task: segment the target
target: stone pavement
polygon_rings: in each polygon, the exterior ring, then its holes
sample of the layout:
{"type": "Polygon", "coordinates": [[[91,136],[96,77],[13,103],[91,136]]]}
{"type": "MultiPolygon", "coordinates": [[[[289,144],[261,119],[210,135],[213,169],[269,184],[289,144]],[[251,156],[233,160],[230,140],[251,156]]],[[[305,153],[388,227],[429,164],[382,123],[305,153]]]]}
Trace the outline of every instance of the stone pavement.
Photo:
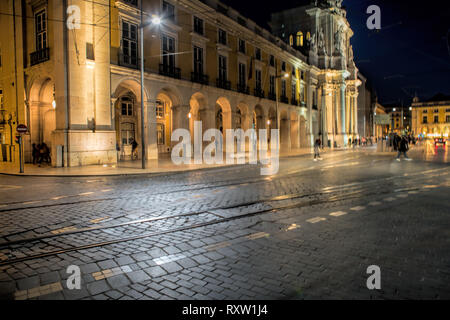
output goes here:
{"type": "MultiPolygon", "coordinates": [[[[6,174],[30,176],[111,176],[147,174],[159,174],[190,171],[230,166],[225,163],[221,165],[205,165],[207,164],[197,165],[193,164],[187,165],[183,164],[178,166],[173,164],[169,155],[167,155],[158,160],[150,160],[146,162],[147,169],[143,170],[141,161],[125,161],[115,165],[94,165],[81,167],[63,168],[54,168],[47,165],[38,166],[26,163],[23,174],[19,173],[19,168],[6,163],[0,162],[0,174],[6,174]]],[[[295,149],[291,151],[280,154],[280,157],[290,157],[294,156],[307,155],[313,153],[309,147],[302,149],[295,149]]],[[[331,151],[323,150],[324,153],[331,151]]],[[[224,163],[226,158],[224,154],[224,163]]]]}
{"type": "Polygon", "coordinates": [[[398,163],[391,157],[356,151],[328,153],[320,163],[304,157],[282,159],[279,175],[261,177],[257,166],[241,166],[185,173],[162,177],[129,176],[125,177],[81,178],[22,177],[4,176],[0,187],[0,297],[7,299],[191,299],[197,300],[212,299],[444,299],[450,298],[450,252],[448,215],[449,169],[447,164],[419,161],[398,163]],[[382,290],[372,292],[366,288],[367,267],[371,265],[380,265],[382,276],[382,290]],[[71,265],[80,266],[82,275],[81,290],[68,290],[66,268],[71,265]],[[71,248],[75,250],[12,263],[8,260],[71,248]],[[6,246],[1,243],[23,239],[24,243],[6,246]],[[47,238],[31,241],[26,239],[39,236],[47,238]]]}

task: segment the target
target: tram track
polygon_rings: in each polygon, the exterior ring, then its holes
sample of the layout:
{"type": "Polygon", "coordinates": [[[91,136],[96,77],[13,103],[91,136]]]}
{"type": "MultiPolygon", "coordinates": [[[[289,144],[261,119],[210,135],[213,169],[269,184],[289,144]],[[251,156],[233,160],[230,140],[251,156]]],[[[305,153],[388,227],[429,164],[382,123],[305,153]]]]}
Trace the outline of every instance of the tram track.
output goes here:
{"type": "MultiPolygon", "coordinates": [[[[71,231],[54,234],[44,234],[40,236],[10,241],[0,242],[0,249],[5,246],[25,243],[44,239],[53,238],[63,235],[82,233],[93,231],[110,229],[138,224],[161,221],[162,220],[194,216],[209,213],[212,211],[221,210],[228,210],[241,207],[256,205],[262,203],[295,199],[309,197],[320,196],[334,191],[333,189],[363,186],[369,184],[377,183],[381,181],[387,181],[395,179],[408,177],[410,178],[415,175],[420,175],[423,173],[418,173],[405,176],[403,175],[393,177],[381,178],[338,186],[326,187],[322,191],[313,193],[298,193],[271,197],[263,199],[254,200],[247,202],[225,206],[221,206],[200,211],[194,211],[186,213],[174,215],[166,215],[162,216],[136,220],[111,225],[77,228],[71,231]]],[[[34,229],[28,229],[23,231],[6,234],[1,236],[1,238],[5,239],[32,231],[34,229]]],[[[126,214],[112,218],[115,220],[126,217],[126,214]]],[[[441,169],[427,171],[431,173],[442,170],[441,169]]],[[[242,184],[248,184],[247,182],[242,184]]]]}
{"type": "MultiPolygon", "coordinates": [[[[9,259],[0,261],[0,266],[4,266],[26,261],[53,256],[65,253],[99,247],[168,234],[195,229],[264,214],[296,208],[304,207],[365,197],[369,190],[374,191],[372,184],[386,179],[375,179],[359,184],[350,184],[343,186],[328,187],[321,191],[314,194],[295,194],[279,196],[226,206],[211,208],[206,210],[177,215],[159,217],[134,221],[116,225],[88,228],[56,235],[45,235],[28,239],[0,243],[0,248],[5,249],[16,245],[41,241],[46,239],[62,237],[78,233],[83,233],[92,231],[118,228],[123,226],[171,219],[188,216],[193,216],[207,213],[214,214],[213,212],[219,210],[228,210],[238,208],[242,208],[257,204],[279,201],[291,200],[308,197],[328,195],[335,193],[342,192],[343,189],[347,189],[345,193],[329,196],[323,199],[318,198],[309,200],[299,203],[290,204],[277,207],[272,207],[232,216],[215,219],[210,221],[195,223],[191,225],[181,227],[118,238],[106,241],[96,242],[84,245],[74,246],[70,248],[59,249],[18,258],[9,259]],[[365,188],[360,187],[365,184],[365,188]]],[[[413,190],[419,189],[413,186],[412,180],[409,185],[403,185],[402,191],[413,190]]],[[[382,195],[391,193],[394,191],[383,188],[377,195],[382,195]]]]}

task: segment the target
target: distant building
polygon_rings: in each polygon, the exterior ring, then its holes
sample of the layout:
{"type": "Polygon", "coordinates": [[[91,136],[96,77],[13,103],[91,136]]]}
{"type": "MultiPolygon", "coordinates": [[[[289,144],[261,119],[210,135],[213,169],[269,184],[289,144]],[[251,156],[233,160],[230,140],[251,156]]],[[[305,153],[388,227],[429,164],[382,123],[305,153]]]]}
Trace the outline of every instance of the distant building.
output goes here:
{"type": "Polygon", "coordinates": [[[366,137],[375,136],[375,130],[374,117],[376,112],[377,96],[375,91],[366,77],[358,71],[358,78],[362,84],[358,87],[359,92],[358,97],[358,122],[359,134],[366,137]]]}
{"type": "Polygon", "coordinates": [[[438,94],[433,97],[425,101],[421,102],[417,96],[413,101],[412,106],[412,131],[416,136],[421,135],[425,137],[444,137],[448,138],[450,133],[450,96],[442,94],[438,94]]]}
{"type": "MultiPolygon", "coordinates": [[[[377,123],[376,118],[373,123],[373,136],[377,138],[380,138],[385,136],[389,134],[390,125],[389,124],[377,123]]],[[[374,117],[386,115],[387,114],[385,109],[381,104],[376,101],[374,105],[374,117]]]]}

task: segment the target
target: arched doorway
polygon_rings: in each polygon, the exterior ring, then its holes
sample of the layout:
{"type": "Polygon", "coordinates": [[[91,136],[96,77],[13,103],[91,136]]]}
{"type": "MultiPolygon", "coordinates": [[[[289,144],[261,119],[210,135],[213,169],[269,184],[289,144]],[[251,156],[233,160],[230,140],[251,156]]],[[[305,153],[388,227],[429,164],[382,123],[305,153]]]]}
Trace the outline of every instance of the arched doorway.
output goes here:
{"type": "Polygon", "coordinates": [[[139,144],[141,140],[138,130],[139,126],[137,104],[136,96],[130,91],[128,91],[120,97],[116,103],[115,110],[115,117],[116,139],[120,149],[119,161],[134,160],[138,159],[140,155],[132,155],[134,141],[139,144]]]}
{"type": "Polygon", "coordinates": [[[270,108],[268,114],[268,120],[267,124],[268,132],[268,141],[269,145],[271,141],[271,136],[272,136],[271,132],[272,130],[277,128],[277,116],[276,111],[274,108],[270,108]]]}
{"type": "Polygon", "coordinates": [[[156,104],[156,117],[157,125],[156,123],[158,152],[160,154],[166,154],[171,152],[172,145],[171,144],[171,136],[173,125],[172,121],[173,117],[172,110],[173,103],[171,99],[168,95],[164,93],[160,93],[157,97],[156,104]]]}
{"type": "Polygon", "coordinates": [[[46,144],[50,152],[52,162],[54,163],[55,153],[53,139],[53,133],[56,128],[56,113],[55,88],[54,81],[49,78],[41,78],[33,82],[30,92],[30,125],[31,145],[35,144],[36,146],[46,144]]]}

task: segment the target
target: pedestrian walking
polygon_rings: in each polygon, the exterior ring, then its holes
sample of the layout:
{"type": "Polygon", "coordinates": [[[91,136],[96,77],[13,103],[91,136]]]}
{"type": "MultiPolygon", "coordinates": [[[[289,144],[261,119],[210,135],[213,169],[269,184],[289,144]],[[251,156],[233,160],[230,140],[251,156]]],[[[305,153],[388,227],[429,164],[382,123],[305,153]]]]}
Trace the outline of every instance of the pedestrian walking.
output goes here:
{"type": "Polygon", "coordinates": [[[136,140],[133,139],[132,144],[132,160],[137,160],[138,158],[138,151],[137,153],[138,143],[137,144],[136,140]]]}
{"type": "Polygon", "coordinates": [[[407,152],[409,149],[409,144],[407,139],[404,135],[400,140],[398,146],[398,155],[396,160],[399,161],[400,161],[401,154],[403,154],[405,158],[405,160],[410,161],[412,160],[407,156],[407,152]]]}
{"type": "Polygon", "coordinates": [[[320,156],[320,151],[321,141],[320,139],[316,139],[315,143],[314,144],[314,161],[322,160],[322,158],[320,156]]]}

